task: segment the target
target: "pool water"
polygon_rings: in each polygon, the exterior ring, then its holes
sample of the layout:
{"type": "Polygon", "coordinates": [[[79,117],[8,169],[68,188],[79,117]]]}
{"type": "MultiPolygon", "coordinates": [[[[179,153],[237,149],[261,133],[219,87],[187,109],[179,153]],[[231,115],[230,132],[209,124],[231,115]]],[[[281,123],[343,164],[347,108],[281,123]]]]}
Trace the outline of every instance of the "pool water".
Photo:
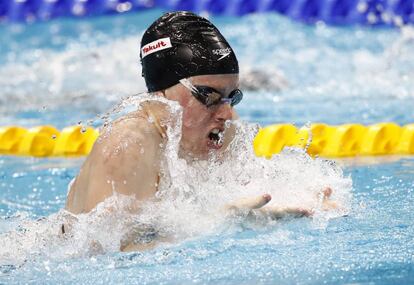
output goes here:
{"type": "MultiPolygon", "coordinates": [[[[266,163],[251,157],[251,149],[247,149],[231,167],[225,165],[209,170],[210,180],[191,180],[192,168],[181,169],[191,191],[200,191],[196,195],[206,206],[219,203],[219,198],[231,200],[238,193],[262,193],[264,188],[281,201],[305,202],[303,196],[326,184],[331,185],[346,209],[343,213],[319,213],[314,218],[292,219],[256,225],[242,221],[225,221],[211,212],[200,212],[185,201],[180,201],[183,211],[170,210],[169,205],[162,205],[166,213],[174,213],[173,217],[163,217],[180,236],[178,242],[162,244],[154,250],[138,253],[120,253],[115,250],[117,243],[99,222],[100,230],[87,223],[92,229],[81,232],[74,240],[62,241],[56,233],[65,202],[68,183],[77,173],[84,159],[0,157],[0,282],[10,284],[33,283],[51,284],[76,283],[186,284],[190,283],[227,284],[414,284],[414,157],[361,158],[341,160],[331,163],[322,159],[311,160],[302,154],[288,151],[266,163]],[[252,189],[237,188],[238,177],[232,173],[244,168],[246,172],[240,178],[252,179],[252,189]],[[88,245],[92,239],[89,235],[108,243],[103,252],[93,252],[88,245]]],[[[246,90],[244,101],[236,107],[242,120],[263,125],[289,121],[300,126],[309,122],[336,124],[355,122],[365,124],[392,121],[402,125],[413,122],[414,76],[414,33],[411,27],[400,29],[373,29],[365,27],[328,27],[321,23],[314,26],[305,26],[274,14],[266,14],[235,18],[212,18],[238,54],[242,71],[242,81],[266,79],[262,88],[246,90]]],[[[24,26],[0,26],[0,111],[1,125],[17,124],[27,127],[51,123],[59,128],[79,123],[100,126],[106,112],[124,97],[144,91],[144,83],[140,76],[138,45],[143,30],[160,14],[159,9],[120,17],[105,17],[82,20],[61,20],[24,26]]],[[[242,125],[241,130],[255,129],[242,125]]],[[[103,221],[115,222],[107,216],[103,221]]]]}

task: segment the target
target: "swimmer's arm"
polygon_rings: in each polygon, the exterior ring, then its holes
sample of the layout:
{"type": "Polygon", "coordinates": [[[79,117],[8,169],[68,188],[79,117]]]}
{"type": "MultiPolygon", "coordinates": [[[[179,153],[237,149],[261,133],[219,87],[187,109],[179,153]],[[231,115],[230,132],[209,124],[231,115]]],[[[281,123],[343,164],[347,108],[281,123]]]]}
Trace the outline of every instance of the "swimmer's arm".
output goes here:
{"type": "Polygon", "coordinates": [[[141,243],[139,244],[131,242],[126,245],[120,247],[120,250],[123,252],[132,252],[141,251],[150,250],[154,248],[158,245],[158,242],[154,241],[152,241],[148,243],[141,243]]]}
{"type": "MultiPolygon", "coordinates": [[[[272,205],[266,205],[271,200],[271,196],[269,194],[265,194],[255,197],[244,198],[236,201],[230,204],[225,207],[225,211],[228,213],[238,214],[259,215],[267,217],[273,219],[280,219],[288,216],[293,217],[308,217],[314,215],[314,210],[309,208],[301,207],[280,207],[272,205]]],[[[329,187],[325,187],[320,193],[322,201],[322,210],[326,211],[340,208],[338,204],[330,199],[333,190],[329,187]]]]}
{"type": "Polygon", "coordinates": [[[159,238],[149,242],[143,243],[139,243],[132,241],[125,243],[121,244],[120,249],[123,252],[127,252],[142,251],[154,249],[156,246],[160,245],[161,241],[163,243],[169,243],[173,241],[172,239],[164,238],[159,238]]]}
{"type": "Polygon", "coordinates": [[[231,214],[236,215],[240,214],[247,215],[257,215],[257,214],[268,217],[272,219],[279,219],[288,216],[300,217],[305,216],[310,216],[314,213],[309,209],[297,207],[287,207],[283,208],[272,206],[265,206],[271,200],[271,196],[268,194],[264,194],[255,197],[243,198],[236,201],[224,207],[224,209],[227,214],[231,214]]]}
{"type": "Polygon", "coordinates": [[[78,188],[77,191],[84,191],[83,195],[77,195],[78,199],[75,197],[68,201],[67,208],[71,212],[88,212],[101,202],[116,192],[125,195],[134,195],[137,201],[149,199],[154,196],[157,189],[160,155],[162,138],[156,128],[146,120],[141,118],[125,118],[114,122],[111,126],[104,129],[94,146],[72,187],[78,188]],[[76,210],[78,211],[72,211],[71,208],[76,210]]]}
{"type": "Polygon", "coordinates": [[[298,207],[283,207],[285,208],[278,207],[268,206],[261,209],[258,209],[255,214],[259,214],[274,220],[279,219],[281,219],[285,217],[308,217],[313,215],[313,211],[310,209],[298,207]]]}

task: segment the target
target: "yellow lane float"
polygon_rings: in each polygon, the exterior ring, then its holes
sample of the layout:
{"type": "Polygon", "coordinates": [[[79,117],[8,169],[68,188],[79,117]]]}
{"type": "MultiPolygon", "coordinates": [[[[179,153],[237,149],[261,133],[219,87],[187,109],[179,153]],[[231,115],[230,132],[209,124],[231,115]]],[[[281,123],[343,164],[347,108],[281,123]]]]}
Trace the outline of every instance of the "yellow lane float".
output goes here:
{"type": "Polygon", "coordinates": [[[298,146],[306,149],[310,155],[317,155],[325,157],[350,157],[358,155],[370,156],[375,155],[380,155],[401,154],[405,155],[414,154],[414,124],[406,125],[402,127],[393,123],[380,123],[368,126],[364,126],[359,124],[347,124],[336,126],[331,126],[324,124],[313,124],[308,127],[303,127],[299,129],[290,124],[282,124],[272,125],[261,129],[255,138],[254,143],[254,148],[256,155],[261,156],[270,157],[280,151],[286,146],[298,146]]]}
{"type": "MultiPolygon", "coordinates": [[[[253,142],[254,150],[257,156],[270,157],[274,154],[279,153],[285,146],[305,148],[309,154],[313,156],[317,155],[325,157],[350,157],[360,155],[364,156],[398,154],[409,155],[414,154],[414,124],[409,124],[402,127],[393,123],[380,123],[368,126],[357,124],[348,124],[333,126],[320,123],[316,123],[307,127],[297,128],[291,124],[275,124],[260,129],[253,142]]],[[[60,131],[51,126],[40,126],[27,129],[17,126],[0,127],[0,155],[18,155],[42,157],[57,156],[74,156],[87,155],[90,151],[99,134],[97,130],[90,127],[74,126],[67,127],[60,131]]]]}
{"type": "Polygon", "coordinates": [[[98,131],[90,127],[72,126],[65,128],[60,132],[52,126],[40,126],[27,129],[15,126],[9,126],[7,127],[0,127],[0,154],[13,155],[34,156],[38,157],[59,156],[74,156],[87,155],[92,148],[93,144],[99,135],[98,131]]]}

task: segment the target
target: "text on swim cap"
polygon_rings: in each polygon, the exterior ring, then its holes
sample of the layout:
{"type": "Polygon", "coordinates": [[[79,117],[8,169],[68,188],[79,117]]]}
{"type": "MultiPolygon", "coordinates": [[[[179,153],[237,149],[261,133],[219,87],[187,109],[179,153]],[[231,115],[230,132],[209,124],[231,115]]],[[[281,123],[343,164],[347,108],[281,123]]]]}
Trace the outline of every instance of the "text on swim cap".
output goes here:
{"type": "Polygon", "coordinates": [[[231,49],[229,48],[223,48],[221,49],[216,49],[212,50],[213,54],[216,55],[220,55],[221,57],[217,59],[219,61],[226,57],[231,53],[231,49]]]}
{"type": "Polygon", "coordinates": [[[231,53],[231,49],[229,48],[223,48],[221,49],[216,49],[212,50],[213,54],[216,55],[227,55],[231,53]]]}
{"type": "Polygon", "coordinates": [[[171,42],[169,37],[165,38],[159,39],[143,46],[141,50],[142,58],[152,53],[172,47],[171,42]]]}

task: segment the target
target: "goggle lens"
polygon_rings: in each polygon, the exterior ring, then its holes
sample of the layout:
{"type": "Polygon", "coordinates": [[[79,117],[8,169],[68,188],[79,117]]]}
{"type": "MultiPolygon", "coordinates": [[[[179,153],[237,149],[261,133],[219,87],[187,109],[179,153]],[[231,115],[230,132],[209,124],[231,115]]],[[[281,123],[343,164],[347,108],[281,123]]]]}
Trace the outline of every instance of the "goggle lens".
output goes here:
{"type": "Polygon", "coordinates": [[[218,91],[213,88],[206,86],[194,86],[194,90],[192,90],[192,93],[200,102],[208,107],[224,103],[228,103],[232,106],[234,106],[240,102],[243,98],[243,94],[240,89],[236,89],[231,92],[227,97],[223,97],[218,91]]]}

